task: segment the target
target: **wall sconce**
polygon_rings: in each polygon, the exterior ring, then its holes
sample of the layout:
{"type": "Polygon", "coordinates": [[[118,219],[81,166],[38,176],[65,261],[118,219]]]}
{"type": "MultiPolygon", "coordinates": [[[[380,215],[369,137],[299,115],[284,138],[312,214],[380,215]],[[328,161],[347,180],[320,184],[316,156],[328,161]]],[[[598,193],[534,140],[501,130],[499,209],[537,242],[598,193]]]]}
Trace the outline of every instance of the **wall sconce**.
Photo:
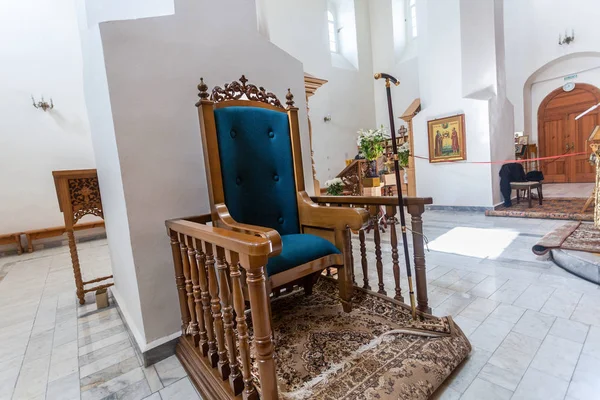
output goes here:
{"type": "Polygon", "coordinates": [[[37,104],[32,94],[31,99],[32,97],[33,106],[37,109],[41,108],[45,113],[49,108],[50,110],[54,108],[54,105],[51,97],[50,102],[51,103],[46,102],[43,97],[42,95],[41,101],[37,102],[37,104]]]}
{"type": "Polygon", "coordinates": [[[571,36],[568,35],[566,29],[565,32],[564,39],[559,33],[559,37],[558,44],[561,45],[568,45],[571,43],[575,40],[575,36],[573,28],[571,36]]]}
{"type": "Polygon", "coordinates": [[[331,122],[332,118],[330,114],[329,114],[327,115],[326,115],[323,119],[325,123],[331,122]]]}

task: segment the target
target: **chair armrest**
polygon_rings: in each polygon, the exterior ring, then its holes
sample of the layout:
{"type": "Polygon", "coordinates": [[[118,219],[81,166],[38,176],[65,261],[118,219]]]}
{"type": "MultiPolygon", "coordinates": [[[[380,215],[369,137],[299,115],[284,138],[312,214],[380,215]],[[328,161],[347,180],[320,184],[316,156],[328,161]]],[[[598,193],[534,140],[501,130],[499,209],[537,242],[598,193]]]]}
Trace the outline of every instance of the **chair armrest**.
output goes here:
{"type": "Polygon", "coordinates": [[[347,226],[354,230],[362,229],[367,223],[369,218],[369,214],[367,210],[361,208],[339,207],[329,207],[321,206],[313,202],[307,193],[303,191],[298,193],[298,197],[300,220],[300,224],[318,227],[341,229],[345,229],[347,226]]]}
{"type": "Polygon", "coordinates": [[[271,251],[268,257],[273,257],[278,255],[281,253],[282,247],[281,237],[277,231],[270,228],[240,223],[234,220],[231,216],[226,205],[221,203],[215,206],[219,220],[219,224],[224,227],[233,231],[262,237],[268,239],[271,243],[271,251]]]}

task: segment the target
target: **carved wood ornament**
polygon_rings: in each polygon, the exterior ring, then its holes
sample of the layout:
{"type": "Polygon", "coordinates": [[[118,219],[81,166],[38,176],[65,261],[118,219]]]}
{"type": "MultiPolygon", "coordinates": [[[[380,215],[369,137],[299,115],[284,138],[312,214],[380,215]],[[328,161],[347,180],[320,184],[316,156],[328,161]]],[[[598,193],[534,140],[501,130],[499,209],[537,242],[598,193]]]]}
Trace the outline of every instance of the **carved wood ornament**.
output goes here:
{"type": "MultiPolygon", "coordinates": [[[[208,88],[201,77],[198,87],[199,92],[198,96],[201,100],[208,99],[216,103],[232,100],[239,100],[244,96],[249,100],[262,102],[280,108],[284,108],[282,104],[275,94],[271,92],[267,92],[264,87],[260,87],[253,84],[247,84],[248,80],[243,74],[239,80],[229,83],[225,83],[223,87],[215,86],[209,95],[208,88]]],[[[289,108],[294,107],[293,96],[289,88],[286,97],[286,103],[289,108]]],[[[200,107],[200,101],[195,105],[200,107]]]]}

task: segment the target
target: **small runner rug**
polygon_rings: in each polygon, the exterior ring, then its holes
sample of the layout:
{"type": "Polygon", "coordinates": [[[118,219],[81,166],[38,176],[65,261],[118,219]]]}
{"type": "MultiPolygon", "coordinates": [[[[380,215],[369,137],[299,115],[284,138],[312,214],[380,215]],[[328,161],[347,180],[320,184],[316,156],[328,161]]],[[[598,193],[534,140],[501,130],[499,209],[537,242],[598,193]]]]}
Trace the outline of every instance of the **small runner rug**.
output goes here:
{"type": "Polygon", "coordinates": [[[515,200],[510,208],[502,205],[493,210],[488,210],[484,213],[489,216],[529,218],[550,219],[570,220],[579,221],[593,221],[593,204],[588,208],[585,213],[581,212],[586,201],[586,198],[545,198],[542,205],[538,204],[537,199],[533,200],[532,208],[529,208],[527,200],[521,201],[518,205],[515,200]]]}
{"type": "Polygon", "coordinates": [[[307,296],[301,291],[277,299],[272,302],[273,327],[275,334],[275,350],[280,394],[283,399],[326,399],[330,400],[349,399],[428,399],[452,372],[470,353],[471,345],[463,333],[450,317],[439,318],[424,314],[422,321],[414,322],[408,307],[386,297],[362,290],[356,290],[352,313],[345,313],[339,303],[337,282],[322,277],[315,287],[312,295],[307,296]]]}
{"type": "Polygon", "coordinates": [[[549,250],[560,248],[560,249],[581,251],[595,253],[600,253],[600,229],[596,228],[592,223],[572,222],[567,223],[544,236],[537,244],[533,246],[532,250],[535,254],[540,255],[546,254],[549,250]]]}

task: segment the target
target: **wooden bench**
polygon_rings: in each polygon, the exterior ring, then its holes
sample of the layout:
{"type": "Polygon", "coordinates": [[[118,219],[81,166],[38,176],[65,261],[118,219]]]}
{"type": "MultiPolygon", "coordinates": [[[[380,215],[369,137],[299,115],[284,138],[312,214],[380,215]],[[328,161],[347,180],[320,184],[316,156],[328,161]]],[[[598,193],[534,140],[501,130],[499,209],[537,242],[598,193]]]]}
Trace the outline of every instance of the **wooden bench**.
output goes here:
{"type": "Polygon", "coordinates": [[[531,208],[532,206],[532,202],[531,189],[537,189],[539,205],[542,205],[543,198],[542,189],[542,182],[536,182],[530,181],[532,182],[511,182],[511,189],[515,189],[517,192],[517,203],[521,202],[520,201],[520,192],[524,191],[527,196],[528,202],[528,207],[531,208]]]}
{"type": "MultiPolygon", "coordinates": [[[[65,226],[61,226],[57,227],[47,228],[34,230],[24,231],[27,241],[27,250],[29,253],[33,252],[33,241],[36,240],[59,236],[64,235],[67,231],[65,226]]],[[[73,226],[74,231],[97,228],[105,226],[104,221],[99,221],[95,222],[90,222],[77,224],[73,226]]]]}
{"type": "Polygon", "coordinates": [[[23,252],[23,248],[21,242],[21,233],[9,233],[11,234],[6,234],[0,235],[0,245],[15,244],[17,247],[17,252],[20,256],[23,252]]]}

